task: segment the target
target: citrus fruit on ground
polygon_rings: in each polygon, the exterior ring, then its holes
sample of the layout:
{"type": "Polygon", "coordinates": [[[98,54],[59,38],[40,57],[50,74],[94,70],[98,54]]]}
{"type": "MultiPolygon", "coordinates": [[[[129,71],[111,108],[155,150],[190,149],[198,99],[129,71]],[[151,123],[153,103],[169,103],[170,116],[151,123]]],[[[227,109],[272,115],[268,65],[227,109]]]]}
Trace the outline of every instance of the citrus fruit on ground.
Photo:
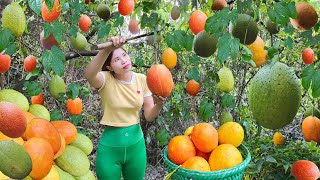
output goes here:
{"type": "Polygon", "coordinates": [[[23,111],[28,111],[29,107],[29,103],[27,98],[21,93],[15,90],[11,89],[2,89],[4,90],[0,90],[0,101],[10,102],[15,104],[23,111]]]}
{"type": "Polygon", "coordinates": [[[196,150],[194,145],[191,140],[188,136],[175,136],[169,141],[168,148],[168,156],[169,160],[178,165],[180,165],[182,164],[191,157],[195,156],[196,154],[196,150]]]}
{"type": "Polygon", "coordinates": [[[319,169],[316,164],[310,161],[306,160],[299,160],[292,164],[292,166],[291,171],[293,176],[298,180],[317,180],[319,177],[319,173],[320,175],[319,169]]]}
{"type": "Polygon", "coordinates": [[[276,132],[273,137],[274,145],[284,145],[284,138],[281,132],[276,132]]]}
{"type": "Polygon", "coordinates": [[[189,27],[194,34],[196,35],[200,32],[204,30],[205,25],[207,18],[206,14],[199,10],[195,10],[191,15],[189,20],[188,23],[189,23],[189,27]]]}
{"type": "Polygon", "coordinates": [[[5,175],[11,178],[17,179],[21,179],[27,177],[31,171],[32,169],[32,163],[31,158],[27,151],[22,146],[11,140],[2,140],[4,141],[0,141],[0,171],[5,175]]]}
{"type": "Polygon", "coordinates": [[[222,113],[220,120],[220,126],[224,124],[225,123],[230,122],[234,121],[233,120],[232,114],[228,111],[226,111],[222,113]]]}
{"type": "Polygon", "coordinates": [[[24,115],[22,110],[16,105],[12,103],[8,102],[0,102],[0,131],[5,135],[12,138],[16,138],[22,136],[26,129],[27,125],[27,121],[24,115]]]}
{"type": "Polygon", "coordinates": [[[193,47],[194,52],[199,56],[204,57],[208,57],[210,56],[216,51],[217,47],[217,38],[216,38],[212,35],[211,35],[204,30],[197,34],[194,40],[193,47]]]}
{"type": "Polygon", "coordinates": [[[218,132],[218,136],[219,144],[230,144],[236,147],[241,146],[239,145],[243,142],[244,136],[244,131],[242,127],[239,123],[233,122],[228,122],[219,127],[218,132]]]}
{"type": "Polygon", "coordinates": [[[180,8],[177,6],[175,4],[171,10],[171,17],[173,20],[177,20],[179,18],[180,14],[180,8]]]}
{"type": "Polygon", "coordinates": [[[107,20],[110,18],[111,12],[110,14],[110,9],[108,5],[103,3],[100,3],[97,8],[97,15],[101,18],[105,20],[107,20]]]}
{"type": "Polygon", "coordinates": [[[302,53],[302,58],[305,64],[312,64],[314,60],[314,51],[310,48],[306,48],[302,53]]]}
{"type": "Polygon", "coordinates": [[[189,127],[185,130],[184,135],[187,136],[191,135],[192,131],[194,126],[191,126],[189,127]]]}
{"type": "Polygon", "coordinates": [[[0,73],[6,73],[9,69],[11,65],[11,58],[10,56],[6,54],[0,53],[0,73]]]}
{"type": "Polygon", "coordinates": [[[230,144],[222,144],[215,148],[212,152],[209,159],[209,163],[211,171],[220,170],[221,170],[233,167],[241,163],[243,160],[242,156],[240,152],[237,148],[230,144]]]}
{"type": "Polygon", "coordinates": [[[77,32],[77,36],[75,37],[74,38],[72,35],[70,39],[72,48],[76,50],[85,50],[85,49],[87,45],[87,39],[79,32],[77,32]]]}
{"type": "Polygon", "coordinates": [[[71,145],[78,148],[83,151],[86,155],[88,155],[92,152],[93,148],[93,144],[91,140],[85,135],[80,133],[78,133],[75,140],[69,145],[71,145]]]}
{"type": "Polygon", "coordinates": [[[90,162],[88,158],[85,153],[78,148],[77,148],[73,146],[67,145],[63,154],[56,159],[55,162],[61,169],[74,176],[82,176],[86,174],[89,170],[90,164],[90,162]]]}
{"type": "Polygon", "coordinates": [[[195,125],[192,131],[191,136],[192,141],[197,149],[205,153],[211,152],[218,144],[218,133],[217,131],[211,124],[207,123],[199,123],[195,125]]]}
{"type": "Polygon", "coordinates": [[[65,94],[66,92],[66,85],[64,81],[60,76],[56,75],[55,74],[51,80],[50,79],[49,85],[49,89],[50,95],[56,99],[58,99],[60,96],[60,94],[65,94]]]}
{"type": "Polygon", "coordinates": [[[50,121],[50,114],[46,107],[42,106],[44,105],[36,104],[32,104],[31,106],[30,104],[29,112],[35,116],[35,117],[44,119],[50,121]]]}
{"type": "Polygon", "coordinates": [[[182,167],[187,169],[200,171],[201,172],[205,172],[210,171],[210,167],[208,162],[203,158],[198,156],[195,156],[190,158],[182,164],[182,167]]]}
{"type": "Polygon", "coordinates": [[[234,77],[232,71],[228,68],[224,66],[224,67],[219,70],[218,73],[219,79],[218,86],[221,92],[223,92],[227,93],[231,91],[233,89],[234,85],[234,77]]]}
{"type": "Polygon", "coordinates": [[[214,0],[211,7],[212,10],[222,10],[223,8],[228,6],[227,2],[224,0],[214,0]]]}
{"type": "Polygon", "coordinates": [[[161,59],[162,64],[163,64],[170,70],[171,70],[176,66],[177,62],[177,56],[176,52],[171,49],[172,48],[168,48],[164,50],[162,54],[161,59]]]}
{"type": "Polygon", "coordinates": [[[18,37],[22,36],[23,32],[25,31],[26,25],[26,18],[24,12],[22,8],[17,2],[14,2],[6,6],[2,13],[2,25],[4,28],[8,28],[14,36],[18,37]]]}
{"type": "Polygon", "coordinates": [[[235,38],[239,38],[241,43],[247,45],[251,44],[252,43],[256,40],[258,33],[258,28],[257,24],[252,17],[246,14],[239,14],[236,22],[235,26],[232,27],[232,34],[235,38]]]}
{"type": "Polygon", "coordinates": [[[42,10],[41,8],[42,17],[45,22],[49,22],[50,23],[59,18],[61,11],[61,9],[60,4],[58,0],[55,0],[54,3],[54,4],[51,10],[50,11],[45,2],[45,0],[42,4],[42,10]]]}
{"type": "Polygon", "coordinates": [[[152,93],[158,96],[167,97],[170,95],[172,90],[173,90],[174,86],[172,75],[171,73],[165,65],[161,64],[155,64],[154,66],[153,64],[147,73],[147,75],[146,79],[148,87],[152,93]]]}
{"type": "Polygon", "coordinates": [[[189,80],[187,84],[186,89],[187,93],[191,95],[192,96],[194,96],[198,94],[200,87],[200,83],[196,82],[193,78],[192,80],[189,80]]]}
{"type": "Polygon", "coordinates": [[[299,30],[306,30],[310,29],[314,26],[315,26],[318,20],[318,16],[316,11],[313,6],[312,6],[306,2],[298,2],[295,4],[298,17],[295,19],[290,19],[291,23],[293,26],[295,28],[299,30]]]}
{"type": "Polygon", "coordinates": [[[283,127],[288,124],[292,122],[297,112],[300,105],[301,99],[301,85],[297,77],[293,71],[286,64],[279,62],[275,62],[277,63],[267,65],[261,68],[256,74],[251,81],[248,92],[248,98],[249,106],[253,114],[253,118],[262,126],[269,129],[275,129],[283,127]]]}

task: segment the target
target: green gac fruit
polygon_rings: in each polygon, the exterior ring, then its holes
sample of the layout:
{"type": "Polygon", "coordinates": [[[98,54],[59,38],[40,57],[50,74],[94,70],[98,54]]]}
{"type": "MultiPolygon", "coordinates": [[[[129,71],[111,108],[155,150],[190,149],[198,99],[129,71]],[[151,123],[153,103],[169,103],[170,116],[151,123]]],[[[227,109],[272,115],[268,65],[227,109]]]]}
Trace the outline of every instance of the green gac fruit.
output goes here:
{"type": "Polygon", "coordinates": [[[111,15],[109,6],[106,4],[105,4],[102,3],[98,5],[97,10],[96,12],[99,17],[105,20],[108,20],[110,18],[110,14],[111,15]]]}
{"type": "Polygon", "coordinates": [[[93,148],[93,144],[91,140],[86,136],[83,134],[78,133],[77,137],[76,138],[70,145],[71,145],[80,149],[87,155],[88,155],[92,152],[93,148]]]}
{"type": "Polygon", "coordinates": [[[218,71],[219,80],[220,80],[218,84],[218,86],[221,92],[223,92],[227,93],[231,91],[233,89],[234,85],[234,77],[231,70],[229,68],[225,67],[224,67],[218,71]]]}
{"type": "Polygon", "coordinates": [[[217,40],[213,35],[211,35],[205,31],[204,30],[202,31],[196,35],[193,46],[194,52],[199,56],[204,57],[208,57],[212,55],[216,50],[217,40]]]}
{"type": "Polygon", "coordinates": [[[56,99],[58,99],[59,98],[61,93],[64,94],[66,93],[66,85],[64,81],[60,76],[56,75],[55,74],[51,80],[50,79],[49,85],[49,89],[50,95],[56,99]]]}
{"type": "Polygon", "coordinates": [[[36,104],[32,104],[31,106],[30,104],[29,112],[35,116],[35,117],[44,119],[50,121],[50,114],[46,107],[42,106],[44,105],[36,104]]]}
{"type": "Polygon", "coordinates": [[[0,102],[2,101],[6,102],[10,102],[15,104],[23,111],[28,111],[29,107],[29,103],[27,98],[21,93],[15,90],[11,89],[2,89],[4,90],[0,90],[0,102]]]}
{"type": "Polygon", "coordinates": [[[73,49],[78,50],[85,50],[85,49],[87,45],[87,40],[81,33],[77,32],[77,36],[75,37],[71,36],[71,45],[73,49]]]}
{"type": "Polygon", "coordinates": [[[247,45],[251,44],[256,40],[258,33],[258,28],[257,24],[252,17],[246,14],[239,14],[236,23],[236,25],[232,27],[232,34],[235,38],[239,38],[241,43],[247,45]]]}
{"type": "Polygon", "coordinates": [[[6,6],[2,13],[2,24],[4,28],[8,28],[14,36],[18,37],[22,36],[23,32],[25,31],[26,25],[26,18],[24,12],[22,8],[18,3],[14,2],[6,6]]]}
{"type": "Polygon", "coordinates": [[[280,62],[275,62],[277,63],[267,65],[261,68],[254,77],[251,81],[248,92],[248,98],[249,106],[253,114],[253,118],[262,126],[269,129],[276,129],[281,128],[288,124],[292,122],[297,112],[300,105],[301,99],[301,86],[297,77],[293,71],[285,64],[280,62]]]}
{"type": "Polygon", "coordinates": [[[278,25],[275,23],[274,23],[270,20],[268,20],[266,26],[266,28],[270,34],[277,34],[279,31],[278,25]]]}
{"type": "Polygon", "coordinates": [[[220,126],[227,122],[232,122],[233,120],[232,114],[228,111],[226,111],[222,113],[220,121],[220,126]]]}

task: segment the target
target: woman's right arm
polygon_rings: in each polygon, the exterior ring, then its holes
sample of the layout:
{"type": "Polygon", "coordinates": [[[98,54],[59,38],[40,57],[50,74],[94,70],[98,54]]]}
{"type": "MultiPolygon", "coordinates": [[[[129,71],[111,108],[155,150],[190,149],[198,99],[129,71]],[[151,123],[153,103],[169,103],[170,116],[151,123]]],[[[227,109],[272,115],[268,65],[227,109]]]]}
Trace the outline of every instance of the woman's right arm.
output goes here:
{"type": "Polygon", "coordinates": [[[84,75],[90,84],[92,86],[97,89],[98,89],[103,85],[104,81],[103,75],[100,73],[99,72],[101,69],[106,59],[113,49],[111,48],[107,48],[100,50],[98,53],[86,67],[84,75]]]}

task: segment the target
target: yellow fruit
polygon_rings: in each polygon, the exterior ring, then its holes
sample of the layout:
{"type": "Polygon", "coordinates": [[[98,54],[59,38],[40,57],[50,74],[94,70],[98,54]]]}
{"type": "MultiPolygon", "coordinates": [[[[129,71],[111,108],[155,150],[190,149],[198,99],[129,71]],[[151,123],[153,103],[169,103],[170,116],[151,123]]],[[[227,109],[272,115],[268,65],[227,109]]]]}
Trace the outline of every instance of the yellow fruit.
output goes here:
{"type": "Polygon", "coordinates": [[[31,106],[30,104],[29,112],[35,116],[35,117],[44,119],[50,121],[50,114],[46,107],[42,106],[44,105],[36,104],[32,104],[31,106]]]}
{"type": "Polygon", "coordinates": [[[224,67],[218,71],[219,80],[220,80],[218,84],[218,86],[221,92],[223,92],[227,93],[231,91],[233,89],[234,85],[234,77],[231,70],[229,68],[225,67],[224,67]]]}
{"type": "Polygon", "coordinates": [[[218,136],[219,144],[230,144],[234,146],[234,147],[238,147],[242,142],[244,138],[244,131],[241,125],[235,122],[228,122],[224,124],[218,129],[218,136]]]}
{"type": "Polygon", "coordinates": [[[0,90],[0,101],[10,102],[15,104],[23,111],[28,111],[29,107],[29,103],[27,98],[21,93],[15,90],[11,89],[2,89],[4,90],[0,90]]]}
{"type": "Polygon", "coordinates": [[[50,171],[47,175],[48,176],[46,176],[41,180],[60,180],[60,176],[58,171],[53,165],[50,171]]]}
{"type": "Polygon", "coordinates": [[[192,131],[194,126],[191,126],[189,127],[185,130],[184,135],[187,136],[191,135],[192,131]]]}
{"type": "Polygon", "coordinates": [[[24,143],[24,141],[21,137],[15,138],[11,138],[5,135],[1,132],[0,133],[0,141],[5,140],[12,140],[17,143],[21,145],[25,144],[24,143]]]}
{"type": "Polygon", "coordinates": [[[3,10],[2,17],[2,24],[4,28],[8,28],[14,36],[18,37],[22,36],[26,26],[26,18],[24,12],[22,8],[18,3],[14,2],[10,4],[3,10]]]}
{"type": "Polygon", "coordinates": [[[284,138],[281,132],[276,132],[273,137],[274,145],[284,145],[284,138]]]}
{"type": "Polygon", "coordinates": [[[163,64],[170,70],[171,70],[176,66],[177,62],[177,56],[175,52],[170,48],[166,48],[168,49],[165,49],[163,53],[161,58],[162,64],[163,64]]]}
{"type": "Polygon", "coordinates": [[[267,59],[267,52],[268,51],[264,50],[264,42],[258,35],[257,39],[251,44],[246,46],[251,50],[253,56],[252,58],[256,65],[256,67],[259,67],[265,63],[267,59]]]}
{"type": "Polygon", "coordinates": [[[221,170],[233,167],[239,164],[243,161],[242,156],[240,152],[237,148],[232,145],[228,144],[222,144],[215,148],[212,152],[209,159],[209,163],[211,171],[220,170],[221,170]]]}
{"type": "Polygon", "coordinates": [[[0,171],[0,180],[9,180],[10,178],[9,177],[5,175],[0,171]]]}

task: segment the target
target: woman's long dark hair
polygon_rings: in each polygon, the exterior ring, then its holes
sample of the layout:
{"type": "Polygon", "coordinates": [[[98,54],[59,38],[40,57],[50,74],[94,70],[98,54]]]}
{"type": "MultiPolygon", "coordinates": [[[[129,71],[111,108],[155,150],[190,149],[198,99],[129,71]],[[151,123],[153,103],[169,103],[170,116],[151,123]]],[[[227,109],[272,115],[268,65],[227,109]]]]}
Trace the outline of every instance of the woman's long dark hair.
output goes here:
{"type": "MultiPolygon", "coordinates": [[[[106,60],[103,65],[102,70],[103,71],[111,71],[106,67],[109,66],[110,66],[113,54],[115,50],[111,51],[111,52],[108,56],[106,60]]],[[[126,53],[126,50],[122,47],[118,47],[124,50],[126,53]]]]}

